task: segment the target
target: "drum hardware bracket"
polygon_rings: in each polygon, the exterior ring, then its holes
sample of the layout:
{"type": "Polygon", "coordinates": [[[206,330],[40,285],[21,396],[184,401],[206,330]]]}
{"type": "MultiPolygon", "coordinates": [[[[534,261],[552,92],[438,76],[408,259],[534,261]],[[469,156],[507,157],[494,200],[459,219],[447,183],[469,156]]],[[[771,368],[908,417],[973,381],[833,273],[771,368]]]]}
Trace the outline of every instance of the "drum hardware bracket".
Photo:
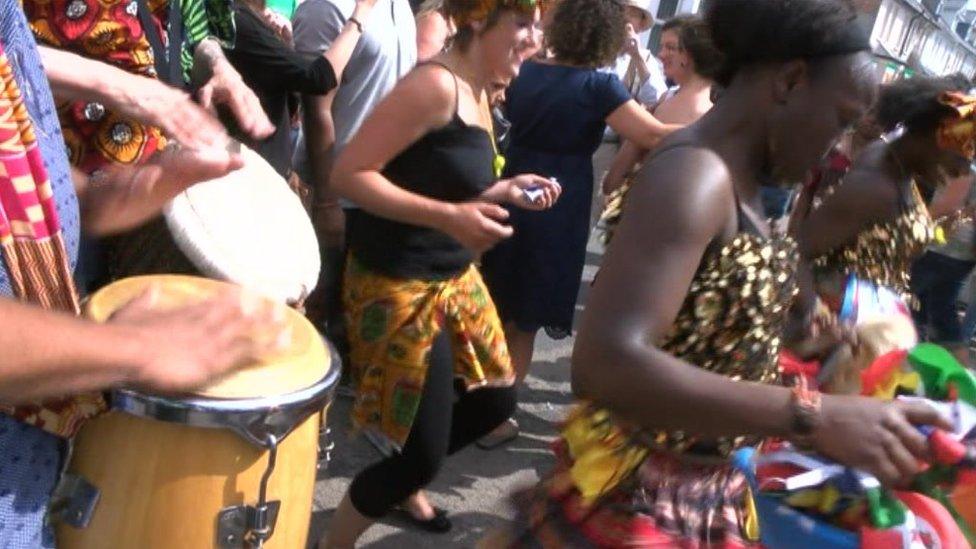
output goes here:
{"type": "Polygon", "coordinates": [[[221,510],[218,515],[218,533],[217,548],[222,549],[239,549],[247,547],[260,547],[265,540],[250,540],[255,535],[248,533],[252,531],[251,525],[256,525],[260,520],[264,520],[268,526],[267,538],[271,537],[280,507],[280,501],[272,501],[265,504],[263,519],[258,516],[259,512],[256,506],[243,505],[230,507],[221,510]]]}
{"type": "Polygon", "coordinates": [[[319,470],[327,469],[331,461],[331,454],[335,447],[335,443],[332,438],[330,427],[324,426],[320,431],[320,439],[318,451],[318,460],[316,465],[316,469],[319,470]]]}
{"type": "Polygon", "coordinates": [[[61,478],[53,493],[49,513],[51,519],[63,522],[77,529],[84,529],[89,525],[100,498],[100,491],[83,477],[75,474],[65,473],[61,478]]]}
{"type": "Polygon", "coordinates": [[[267,486],[276,465],[278,438],[272,434],[268,434],[264,444],[268,451],[268,464],[262,476],[257,505],[241,505],[224,508],[217,515],[217,546],[221,549],[234,549],[248,547],[259,549],[272,537],[281,503],[280,501],[267,501],[267,486]]]}

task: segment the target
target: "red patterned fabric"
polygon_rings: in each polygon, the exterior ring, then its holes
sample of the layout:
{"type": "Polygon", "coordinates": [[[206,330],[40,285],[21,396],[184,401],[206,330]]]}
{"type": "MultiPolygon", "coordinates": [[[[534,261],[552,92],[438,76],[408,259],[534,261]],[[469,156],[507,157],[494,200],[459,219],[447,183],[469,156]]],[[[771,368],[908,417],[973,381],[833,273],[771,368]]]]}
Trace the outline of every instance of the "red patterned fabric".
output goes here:
{"type": "MultiPolygon", "coordinates": [[[[132,73],[155,78],[154,57],[146,32],[153,32],[165,37],[161,21],[166,21],[168,0],[149,0],[148,4],[153,16],[154,27],[147,31],[141,25],[134,0],[26,0],[23,5],[32,29],[39,42],[111,64],[132,73]]],[[[165,146],[166,142],[160,130],[120,116],[97,103],[75,101],[61,104],[58,110],[64,136],[72,164],[89,173],[113,163],[131,164],[143,162],[165,146]]]]}
{"type": "MultiPolygon", "coordinates": [[[[9,62],[0,43],[0,175],[0,252],[10,274],[13,291],[17,299],[49,309],[56,309],[78,314],[80,307],[69,264],[68,256],[63,242],[51,185],[36,139],[33,127],[9,62]]],[[[105,409],[103,399],[97,394],[15,408],[1,409],[19,420],[60,436],[68,437],[74,434],[84,420],[105,409]]]]}
{"type": "Polygon", "coordinates": [[[556,446],[557,467],[553,474],[539,485],[516,496],[516,504],[520,511],[508,546],[512,549],[525,547],[548,549],[571,547],[582,549],[611,548],[753,549],[760,547],[758,543],[748,541],[743,534],[750,498],[744,478],[728,465],[696,465],[681,458],[661,453],[652,454],[625,482],[594,504],[587,504],[571,478],[572,460],[561,440],[556,446]]]}

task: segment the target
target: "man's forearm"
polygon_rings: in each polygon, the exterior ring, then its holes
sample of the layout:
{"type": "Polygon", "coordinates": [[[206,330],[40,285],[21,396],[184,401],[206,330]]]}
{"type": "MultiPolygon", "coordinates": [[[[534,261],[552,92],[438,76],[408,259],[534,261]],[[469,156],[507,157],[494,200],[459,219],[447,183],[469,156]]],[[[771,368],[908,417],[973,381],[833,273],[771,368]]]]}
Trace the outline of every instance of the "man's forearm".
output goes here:
{"type": "Polygon", "coordinates": [[[331,109],[335,91],[325,96],[317,96],[303,95],[304,129],[307,162],[310,168],[312,181],[306,181],[314,190],[316,195],[323,196],[329,196],[329,177],[332,166],[330,153],[335,144],[336,140],[331,109]]]}
{"type": "Polygon", "coordinates": [[[72,317],[66,314],[42,310],[38,307],[21,304],[6,298],[0,298],[0,348],[4,349],[0,357],[0,403],[15,404],[45,398],[76,394],[121,384],[133,378],[136,366],[140,363],[140,343],[133,330],[113,325],[102,325],[72,317]]]}
{"type": "Polygon", "coordinates": [[[229,63],[225,56],[221,44],[214,38],[207,38],[200,42],[194,49],[193,66],[191,72],[192,83],[197,86],[201,85],[211,78],[216,71],[221,67],[223,63],[229,63]]]}
{"type": "Polygon", "coordinates": [[[125,95],[126,81],[133,78],[140,78],[111,65],[90,59],[65,51],[45,46],[40,46],[40,52],[46,75],[56,98],[60,100],[80,100],[97,101],[110,105],[116,104],[119,98],[125,95]]]}

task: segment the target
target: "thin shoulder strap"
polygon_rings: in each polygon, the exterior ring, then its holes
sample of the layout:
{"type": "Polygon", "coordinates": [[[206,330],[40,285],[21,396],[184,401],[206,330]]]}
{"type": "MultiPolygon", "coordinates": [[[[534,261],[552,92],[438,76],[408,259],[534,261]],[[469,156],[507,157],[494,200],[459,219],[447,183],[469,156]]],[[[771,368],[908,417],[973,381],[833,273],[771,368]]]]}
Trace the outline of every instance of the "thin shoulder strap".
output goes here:
{"type": "Polygon", "coordinates": [[[154,64],[158,79],[172,86],[183,88],[181,56],[183,36],[183,20],[180,0],[174,0],[170,2],[166,27],[163,32],[167,33],[168,47],[163,43],[162,34],[158,32],[147,0],[138,0],[136,4],[138,18],[143,29],[143,33],[153,50],[154,64]]]}
{"type": "Polygon", "coordinates": [[[428,60],[417,65],[417,66],[430,65],[435,65],[444,69],[452,75],[455,85],[455,104],[454,115],[459,117],[459,87],[458,78],[455,72],[445,64],[441,62],[432,60],[428,60]]]}

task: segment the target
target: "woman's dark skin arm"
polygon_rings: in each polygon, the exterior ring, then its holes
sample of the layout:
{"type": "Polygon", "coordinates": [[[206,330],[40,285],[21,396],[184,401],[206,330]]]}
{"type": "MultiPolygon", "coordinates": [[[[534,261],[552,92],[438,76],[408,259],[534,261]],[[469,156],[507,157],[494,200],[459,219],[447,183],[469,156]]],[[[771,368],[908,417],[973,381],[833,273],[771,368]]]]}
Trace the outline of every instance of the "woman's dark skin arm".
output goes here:
{"type": "MultiPolygon", "coordinates": [[[[588,302],[573,355],[572,380],[575,393],[648,428],[685,429],[707,436],[746,434],[789,437],[791,421],[790,396],[787,388],[735,381],[693,366],[654,346],[673,324],[704,253],[714,243],[728,242],[737,226],[732,186],[722,161],[713,153],[684,146],[663,153],[650,162],[639,177],[654,181],[655,185],[635,185],[616,236],[588,302]]],[[[820,427],[814,432],[813,443],[820,452],[848,465],[869,471],[888,484],[901,484],[918,472],[917,457],[927,455],[927,441],[911,424],[946,424],[929,406],[900,403],[886,404],[868,399],[824,396],[820,427]]]]}
{"type": "Polygon", "coordinates": [[[646,155],[647,151],[639,147],[633,142],[628,140],[624,140],[619,150],[615,156],[602,182],[602,193],[606,196],[608,196],[623,186],[627,178],[634,169],[634,168],[646,155]]]}
{"type": "MultiPolygon", "coordinates": [[[[899,192],[887,175],[875,167],[874,159],[862,158],[867,162],[854,168],[816,210],[811,211],[806,219],[799,223],[798,241],[802,258],[809,260],[824,254],[851,242],[859,232],[873,224],[895,218],[899,212],[899,192]]],[[[880,151],[873,151],[865,155],[879,155],[880,151]]]]}

